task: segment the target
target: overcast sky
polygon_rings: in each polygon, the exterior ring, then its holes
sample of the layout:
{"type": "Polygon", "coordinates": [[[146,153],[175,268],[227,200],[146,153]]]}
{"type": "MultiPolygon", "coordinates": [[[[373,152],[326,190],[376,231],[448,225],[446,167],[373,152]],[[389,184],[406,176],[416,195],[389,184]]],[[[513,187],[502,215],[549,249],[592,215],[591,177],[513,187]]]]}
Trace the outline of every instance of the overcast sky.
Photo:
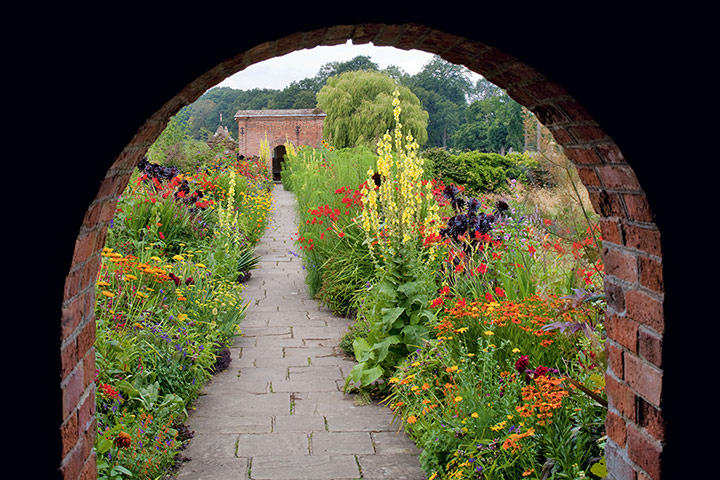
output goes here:
{"type": "MultiPolygon", "coordinates": [[[[349,40],[345,45],[323,46],[297,51],[249,66],[244,70],[229,77],[218,85],[243,90],[249,90],[255,88],[264,88],[282,90],[292,82],[315,76],[322,65],[333,61],[344,62],[360,55],[367,56],[382,69],[390,65],[396,65],[410,75],[418,73],[427,62],[432,59],[432,54],[416,50],[403,50],[392,47],[379,47],[371,44],[353,45],[349,40]]],[[[480,77],[471,72],[473,84],[480,77]]]]}

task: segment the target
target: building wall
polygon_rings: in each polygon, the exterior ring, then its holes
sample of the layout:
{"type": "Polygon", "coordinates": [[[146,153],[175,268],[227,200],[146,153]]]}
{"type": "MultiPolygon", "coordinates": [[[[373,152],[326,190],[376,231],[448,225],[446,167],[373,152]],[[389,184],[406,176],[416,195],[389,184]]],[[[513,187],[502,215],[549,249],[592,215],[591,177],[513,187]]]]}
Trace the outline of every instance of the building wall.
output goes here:
{"type": "Polygon", "coordinates": [[[323,137],[323,124],[324,116],[289,116],[287,117],[245,117],[237,118],[238,124],[238,138],[239,148],[238,153],[247,156],[259,156],[261,141],[267,138],[269,145],[270,151],[289,140],[296,147],[306,145],[319,148],[323,137]]]}

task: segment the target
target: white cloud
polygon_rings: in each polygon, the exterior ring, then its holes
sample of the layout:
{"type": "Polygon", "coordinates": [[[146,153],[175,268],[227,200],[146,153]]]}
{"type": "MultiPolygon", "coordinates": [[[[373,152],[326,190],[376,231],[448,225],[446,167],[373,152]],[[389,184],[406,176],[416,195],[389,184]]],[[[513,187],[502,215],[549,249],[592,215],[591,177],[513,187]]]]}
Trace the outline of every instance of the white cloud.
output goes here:
{"type": "MultiPolygon", "coordinates": [[[[346,44],[333,46],[321,46],[297,51],[252,65],[226,79],[218,85],[243,90],[249,90],[255,88],[265,88],[281,90],[293,82],[314,76],[324,64],[335,61],[344,62],[360,55],[366,55],[382,69],[390,65],[396,65],[407,73],[412,75],[418,73],[428,61],[432,60],[433,54],[416,50],[403,50],[392,47],[376,46],[370,44],[354,45],[349,40],[346,44]]],[[[473,81],[480,77],[473,74],[473,81]]]]}

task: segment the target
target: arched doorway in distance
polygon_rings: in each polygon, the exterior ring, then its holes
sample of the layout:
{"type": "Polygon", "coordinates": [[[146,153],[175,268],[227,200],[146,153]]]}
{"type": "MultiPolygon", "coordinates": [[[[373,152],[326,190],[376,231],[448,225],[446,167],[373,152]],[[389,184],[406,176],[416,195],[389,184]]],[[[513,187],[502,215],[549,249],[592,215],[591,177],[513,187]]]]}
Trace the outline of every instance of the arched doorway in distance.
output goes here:
{"type": "Polygon", "coordinates": [[[281,177],[282,163],[286,154],[286,150],[284,145],[280,145],[273,149],[272,154],[272,164],[273,182],[281,182],[281,177]]]}

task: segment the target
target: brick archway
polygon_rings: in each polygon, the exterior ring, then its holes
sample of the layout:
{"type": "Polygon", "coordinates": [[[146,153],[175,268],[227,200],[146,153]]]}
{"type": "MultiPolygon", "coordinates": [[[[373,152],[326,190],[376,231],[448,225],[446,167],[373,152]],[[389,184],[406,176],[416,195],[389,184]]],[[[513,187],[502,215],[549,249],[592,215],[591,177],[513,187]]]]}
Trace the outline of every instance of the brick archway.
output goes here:
{"type": "Polygon", "coordinates": [[[615,479],[660,479],[662,474],[661,461],[665,442],[663,346],[665,335],[663,252],[660,235],[649,201],[633,169],[609,134],[564,88],[522,61],[489,45],[419,24],[359,24],[334,26],[289,35],[257,45],[210,68],[156,110],[144,123],[114,161],[87,210],[76,241],[70,270],[67,275],[63,295],[61,344],[63,413],[61,431],[63,438],[61,468],[66,479],[94,478],[95,460],[91,451],[94,434],[94,296],[94,282],[100,263],[100,254],[118,197],[124,189],[135,166],[174,113],[228,76],[252,64],[297,50],[323,45],[336,45],[352,38],[353,42],[418,49],[437,54],[451,62],[464,65],[506,90],[509,95],[532,111],[551,132],[577,167],[595,208],[601,216],[608,301],[607,329],[609,334],[607,349],[609,368],[606,377],[610,408],[606,423],[609,437],[607,458],[610,476],[615,479]]]}

